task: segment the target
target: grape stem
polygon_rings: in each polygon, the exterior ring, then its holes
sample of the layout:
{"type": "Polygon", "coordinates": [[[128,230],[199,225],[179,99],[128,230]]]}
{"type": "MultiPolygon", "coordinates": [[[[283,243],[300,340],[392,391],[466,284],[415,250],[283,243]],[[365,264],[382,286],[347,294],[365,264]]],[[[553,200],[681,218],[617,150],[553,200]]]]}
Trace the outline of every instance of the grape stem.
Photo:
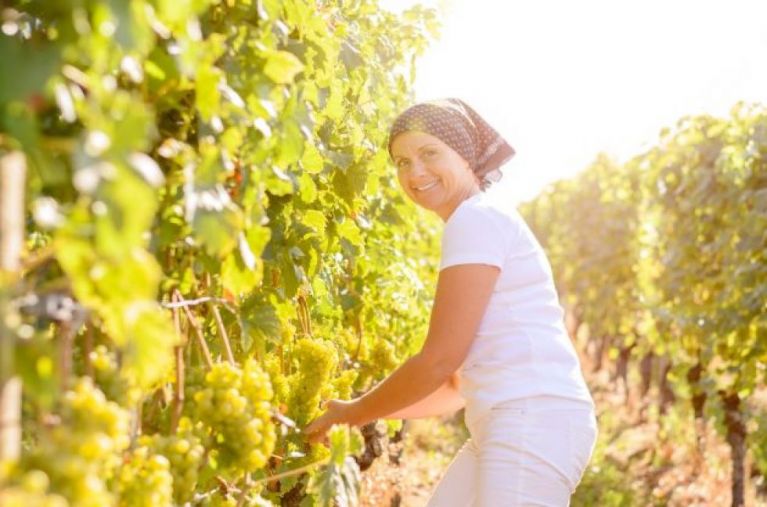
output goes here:
{"type": "Polygon", "coordinates": [[[224,345],[228,360],[232,365],[236,365],[231,346],[229,338],[227,333],[220,313],[217,307],[213,304],[209,302],[209,307],[213,313],[217,326],[220,335],[224,345]]]}
{"type": "MultiPolygon", "coordinates": [[[[171,434],[176,434],[179,420],[182,412],[185,395],[184,394],[184,347],[186,340],[184,339],[182,345],[174,347],[175,359],[176,378],[173,401],[172,400],[171,424],[170,428],[171,434]]],[[[178,338],[182,339],[182,333],[179,313],[177,308],[173,308],[172,311],[174,325],[178,338]]],[[[171,296],[172,301],[177,301],[177,297],[174,292],[171,296]]]]}
{"type": "Polygon", "coordinates": [[[298,312],[299,320],[301,324],[304,335],[309,336],[313,336],[310,316],[307,302],[305,297],[303,294],[299,294],[297,298],[299,308],[298,312]]]}
{"type": "MultiPolygon", "coordinates": [[[[202,331],[201,327],[199,323],[186,305],[182,305],[181,307],[185,313],[190,324],[193,328],[200,347],[203,353],[206,364],[210,370],[213,366],[213,361],[202,331]]],[[[183,297],[178,289],[174,289],[174,293],[179,301],[184,301],[183,297]]]]}
{"type": "Polygon", "coordinates": [[[254,486],[260,483],[278,480],[295,475],[298,475],[317,466],[323,465],[330,461],[330,457],[310,463],[310,464],[298,468],[277,474],[268,476],[258,479],[252,480],[249,485],[254,486]]]}
{"type": "Polygon", "coordinates": [[[237,502],[237,507],[240,507],[244,505],[246,500],[246,496],[249,488],[252,487],[252,483],[250,473],[246,472],[243,482],[243,487],[237,502]]]}
{"type": "Polygon", "coordinates": [[[240,315],[236,309],[232,306],[231,302],[225,299],[209,296],[194,299],[168,302],[161,302],[161,306],[167,309],[173,309],[194,306],[206,303],[214,303],[222,305],[227,310],[231,313],[239,325],[240,329],[244,328],[240,315]]]}
{"type": "Polygon", "coordinates": [[[61,391],[65,391],[67,389],[69,381],[69,377],[72,367],[72,344],[73,338],[72,325],[70,321],[63,321],[60,323],[59,362],[59,371],[60,387],[61,391]]]}
{"type": "Polygon", "coordinates": [[[222,304],[226,306],[229,302],[223,298],[219,298],[215,297],[207,296],[189,300],[172,301],[171,303],[164,302],[160,305],[167,309],[183,308],[184,307],[194,306],[205,303],[212,302],[222,304]]]}
{"type": "Polygon", "coordinates": [[[355,316],[354,321],[356,334],[358,339],[354,359],[355,362],[359,360],[359,355],[361,351],[361,347],[363,339],[363,330],[362,323],[360,318],[359,311],[355,316]]]}
{"type": "Polygon", "coordinates": [[[85,368],[85,372],[87,376],[94,378],[94,372],[93,367],[90,356],[91,352],[93,348],[93,323],[91,319],[86,327],[83,344],[84,351],[83,358],[85,368]]]}

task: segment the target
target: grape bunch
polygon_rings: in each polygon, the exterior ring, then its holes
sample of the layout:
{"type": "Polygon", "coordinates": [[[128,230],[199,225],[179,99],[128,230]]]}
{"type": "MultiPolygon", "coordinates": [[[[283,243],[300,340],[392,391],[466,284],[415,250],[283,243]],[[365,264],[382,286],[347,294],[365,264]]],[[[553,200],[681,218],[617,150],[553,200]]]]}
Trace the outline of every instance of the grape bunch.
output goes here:
{"type": "Polygon", "coordinates": [[[399,363],[394,345],[390,342],[383,339],[379,339],[374,344],[369,352],[368,362],[372,368],[380,372],[387,372],[396,368],[399,363]]]}
{"type": "Polygon", "coordinates": [[[68,507],[68,502],[62,496],[49,493],[49,480],[47,475],[39,470],[30,470],[11,482],[12,470],[0,471],[0,504],[4,507],[68,507]]]}
{"type": "Polygon", "coordinates": [[[107,400],[103,392],[98,389],[87,376],[77,380],[71,390],[64,393],[61,400],[61,424],[41,433],[38,444],[25,458],[25,468],[43,471],[50,480],[51,490],[65,497],[71,504],[84,507],[110,505],[114,504],[114,497],[108,487],[109,480],[114,476],[120,465],[122,453],[128,448],[130,441],[130,417],[128,412],[115,403],[107,400]]]}
{"type": "Polygon", "coordinates": [[[355,382],[359,376],[358,370],[349,369],[351,370],[345,370],[338,375],[332,382],[333,392],[334,390],[333,397],[340,399],[347,400],[351,398],[353,391],[353,387],[355,382]]]}
{"type": "Polygon", "coordinates": [[[200,471],[205,454],[205,450],[200,439],[195,433],[195,429],[188,418],[182,417],[179,422],[177,433],[173,435],[165,435],[157,434],[149,436],[142,436],[139,440],[140,444],[149,447],[155,452],[166,457],[170,464],[170,471],[173,477],[173,496],[176,504],[183,504],[191,500],[197,486],[200,471]]]}
{"type": "Polygon", "coordinates": [[[271,408],[270,404],[273,394],[268,375],[263,371],[252,358],[245,361],[242,368],[226,363],[216,363],[205,376],[203,387],[193,395],[195,412],[205,426],[212,441],[213,457],[218,465],[229,470],[234,477],[241,477],[245,472],[264,467],[274,448],[276,437],[275,429],[271,419],[271,408]]]}
{"type": "Polygon", "coordinates": [[[274,395],[274,403],[280,407],[283,413],[282,407],[286,407],[289,395],[290,387],[287,376],[283,373],[280,358],[275,354],[270,354],[265,357],[263,365],[264,371],[269,375],[274,395]]]}
{"type": "Polygon", "coordinates": [[[290,399],[288,403],[289,410],[288,415],[302,428],[318,415],[320,399],[338,363],[338,354],[334,345],[327,341],[309,338],[302,338],[296,342],[293,351],[293,357],[298,363],[295,373],[290,376],[290,399]]]}
{"type": "Polygon", "coordinates": [[[94,371],[94,378],[97,384],[109,399],[114,401],[124,406],[134,406],[138,401],[141,394],[140,390],[134,381],[121,372],[116,353],[110,350],[105,345],[101,344],[95,347],[89,354],[89,359],[94,371]]]}
{"type": "Polygon", "coordinates": [[[390,341],[380,338],[375,340],[371,346],[363,351],[361,362],[362,364],[359,370],[359,377],[356,381],[356,385],[361,388],[389,373],[399,365],[399,362],[394,345],[390,341]]]}
{"type": "Polygon", "coordinates": [[[117,473],[115,490],[119,498],[118,505],[122,507],[158,507],[171,506],[173,502],[173,478],[170,471],[170,464],[167,458],[160,454],[154,454],[147,446],[140,446],[129,452],[125,458],[124,464],[117,473]]]}

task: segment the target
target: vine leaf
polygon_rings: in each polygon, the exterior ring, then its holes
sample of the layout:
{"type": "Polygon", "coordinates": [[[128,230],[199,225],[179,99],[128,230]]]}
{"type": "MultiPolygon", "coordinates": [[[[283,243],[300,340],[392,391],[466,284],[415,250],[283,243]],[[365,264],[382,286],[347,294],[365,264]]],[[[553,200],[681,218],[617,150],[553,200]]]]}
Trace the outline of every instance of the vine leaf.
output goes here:
{"type": "Polygon", "coordinates": [[[355,460],[349,455],[360,451],[359,439],[351,437],[348,425],[336,425],[330,431],[329,437],[331,457],[327,465],[316,475],[311,479],[307,489],[309,493],[315,495],[319,505],[326,506],[335,505],[339,507],[349,507],[358,505],[359,499],[360,470],[355,460]]]}
{"type": "Polygon", "coordinates": [[[303,71],[303,63],[292,53],[285,51],[273,51],[267,56],[267,60],[263,70],[266,75],[276,83],[281,84],[288,84],[292,82],[297,74],[303,71]]]}

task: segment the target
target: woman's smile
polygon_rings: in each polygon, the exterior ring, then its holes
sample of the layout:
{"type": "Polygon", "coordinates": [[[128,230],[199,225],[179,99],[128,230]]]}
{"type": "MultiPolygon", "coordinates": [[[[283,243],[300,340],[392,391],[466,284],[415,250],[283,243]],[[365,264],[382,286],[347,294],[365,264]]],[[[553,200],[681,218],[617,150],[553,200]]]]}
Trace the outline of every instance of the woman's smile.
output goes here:
{"type": "Polygon", "coordinates": [[[430,189],[435,187],[439,182],[439,180],[438,179],[431,182],[421,186],[414,186],[413,189],[420,192],[424,192],[430,189]]]}

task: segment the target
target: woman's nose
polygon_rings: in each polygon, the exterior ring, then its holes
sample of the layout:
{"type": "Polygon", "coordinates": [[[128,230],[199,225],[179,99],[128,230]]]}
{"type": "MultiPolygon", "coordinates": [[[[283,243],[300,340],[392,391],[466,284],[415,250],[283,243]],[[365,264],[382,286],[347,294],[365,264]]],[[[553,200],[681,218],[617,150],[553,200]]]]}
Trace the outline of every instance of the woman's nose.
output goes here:
{"type": "Polygon", "coordinates": [[[412,177],[417,177],[422,175],[428,173],[427,167],[425,163],[419,159],[415,158],[412,163],[410,172],[412,177]]]}

